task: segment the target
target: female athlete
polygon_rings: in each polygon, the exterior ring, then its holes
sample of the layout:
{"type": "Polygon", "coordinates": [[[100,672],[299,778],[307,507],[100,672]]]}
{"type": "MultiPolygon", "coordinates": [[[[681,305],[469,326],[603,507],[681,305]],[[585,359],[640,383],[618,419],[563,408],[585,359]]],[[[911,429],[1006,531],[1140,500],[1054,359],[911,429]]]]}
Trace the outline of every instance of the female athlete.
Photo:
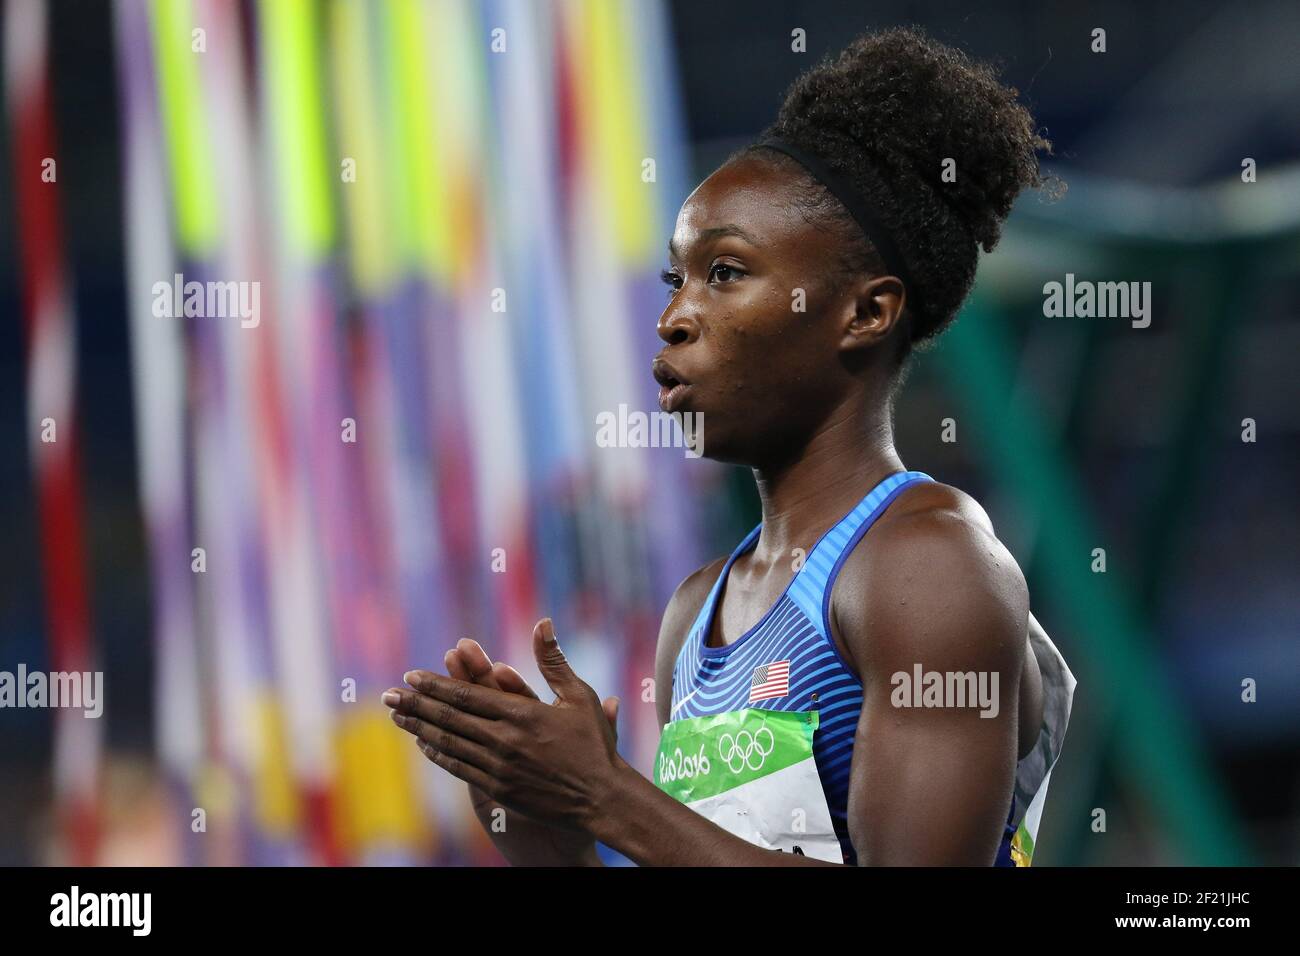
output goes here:
{"type": "Polygon", "coordinates": [[[657,651],[656,704],[663,735],[651,779],[629,766],[615,750],[616,699],[603,701],[568,667],[548,618],[533,632],[537,665],[557,699],[544,704],[512,667],[491,661],[476,641],[462,640],[444,659],[450,677],[416,670],[383,698],[431,761],[469,784],[481,820],[504,855],[515,864],[597,864],[597,840],[643,865],[1027,865],[1070,708],[1074,678],[1031,614],[1023,574],[972,497],[904,466],[893,444],[892,409],[911,354],[952,322],[973,284],[979,250],[992,251],[1018,192],[1045,185],[1036,153],[1051,150],[1026,110],[990,69],[910,28],[868,34],[794,81],[772,126],[703,181],[682,205],[670,244],[669,301],[657,325],[663,346],[651,365],[665,411],[698,413],[707,425],[704,455],[753,469],[763,520],[730,555],[701,568],[679,585],[663,616],[657,651]]]}

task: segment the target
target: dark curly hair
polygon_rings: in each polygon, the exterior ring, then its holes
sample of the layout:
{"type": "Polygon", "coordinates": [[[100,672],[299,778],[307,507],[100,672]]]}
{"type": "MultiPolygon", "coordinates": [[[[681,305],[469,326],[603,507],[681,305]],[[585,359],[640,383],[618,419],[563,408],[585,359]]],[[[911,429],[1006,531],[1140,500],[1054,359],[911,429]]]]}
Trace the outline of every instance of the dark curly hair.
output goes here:
{"type": "MultiPolygon", "coordinates": [[[[815,154],[859,191],[887,231],[911,274],[919,307],[905,307],[899,361],[917,344],[934,338],[951,323],[973,285],[980,247],[991,253],[1018,193],[1032,186],[1058,195],[1063,183],[1040,173],[1037,150],[1051,154],[1051,143],[1038,133],[1029,111],[1017,101],[1018,90],[1001,84],[994,69],[910,26],[861,35],[836,57],[829,57],[797,78],[787,92],[775,122],[765,132],[815,154]],[[955,160],[956,182],[942,181],[944,159],[955,160]]],[[[843,206],[792,158],[754,143],[734,154],[785,166],[803,178],[798,203],[808,221],[845,230],[847,253],[831,278],[835,286],[862,274],[888,274],[883,261],[843,206]]]]}

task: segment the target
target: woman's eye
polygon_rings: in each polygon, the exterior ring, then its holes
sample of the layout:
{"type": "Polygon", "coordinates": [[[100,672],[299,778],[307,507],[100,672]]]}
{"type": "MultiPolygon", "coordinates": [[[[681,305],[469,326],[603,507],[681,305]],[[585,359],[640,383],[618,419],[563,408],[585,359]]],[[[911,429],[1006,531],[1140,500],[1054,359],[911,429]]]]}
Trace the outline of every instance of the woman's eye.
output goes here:
{"type": "MultiPolygon", "coordinates": [[[[709,273],[710,282],[715,281],[726,283],[732,282],[745,274],[735,267],[719,263],[712,266],[709,273]]],[[[668,293],[670,297],[683,286],[683,278],[678,273],[669,269],[665,269],[660,272],[660,279],[669,286],[668,293]]]]}

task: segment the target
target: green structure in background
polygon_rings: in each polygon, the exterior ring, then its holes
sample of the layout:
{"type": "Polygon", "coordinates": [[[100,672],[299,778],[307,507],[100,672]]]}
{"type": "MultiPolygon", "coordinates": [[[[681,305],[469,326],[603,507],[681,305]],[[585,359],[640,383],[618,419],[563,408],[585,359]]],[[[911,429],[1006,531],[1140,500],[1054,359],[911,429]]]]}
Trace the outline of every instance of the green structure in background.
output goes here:
{"type": "Polygon", "coordinates": [[[1218,865],[1245,864],[1243,845],[1235,819],[1209,771],[1147,639],[1142,619],[1115,572],[1092,573],[1093,549],[1106,543],[1062,449],[1050,440],[1035,408],[1010,400],[1015,373],[1009,357],[1017,353],[1000,319],[977,295],[935,354],[972,424],[985,464],[999,484],[1033,513],[1051,517],[1040,524],[1040,557],[1048,599],[1066,615],[1087,623],[1086,639],[1071,645],[1072,654],[1083,657],[1083,671],[1101,684],[1089,691],[1125,730],[1114,742],[1128,776],[1147,790],[1168,830],[1194,863],[1218,865]]]}
{"type": "MultiPolygon", "coordinates": [[[[1083,242],[1124,263],[1122,279],[1152,279],[1191,269],[1202,287],[1180,319],[1181,383],[1172,430],[1143,530],[1141,565],[1130,573],[1093,573],[1093,550],[1107,543],[1064,445],[1035,404],[1016,400],[1014,357],[1021,351],[1005,318],[978,289],[932,357],[971,425],[982,466],[1037,521],[1036,582],[1061,615],[1079,623],[1068,651],[1090,699],[1101,703],[1091,738],[1066,742],[1066,759],[1102,761],[1108,753],[1124,779],[1139,789],[1154,809],[1153,818],[1186,863],[1200,865],[1250,865],[1252,852],[1155,652],[1149,631],[1156,600],[1166,582],[1169,554],[1176,553],[1188,506],[1195,501],[1219,429],[1214,402],[1233,359],[1232,294],[1253,288],[1250,278],[1278,267],[1293,274],[1300,259],[1300,183],[1296,174],[1282,174],[1268,187],[1242,183],[1185,194],[1144,195],[1136,190],[1072,185],[1076,209],[1035,214],[1059,236],[1083,242]],[[1072,742],[1089,752],[1071,753],[1072,742]]],[[[1082,862],[1088,819],[1068,828],[1081,836],[1066,847],[1066,862],[1082,862]]],[[[1083,348],[1083,362],[1096,351],[1092,340],[1083,348]]],[[[1095,340],[1096,322],[1092,321],[1085,335],[1095,340]]]]}

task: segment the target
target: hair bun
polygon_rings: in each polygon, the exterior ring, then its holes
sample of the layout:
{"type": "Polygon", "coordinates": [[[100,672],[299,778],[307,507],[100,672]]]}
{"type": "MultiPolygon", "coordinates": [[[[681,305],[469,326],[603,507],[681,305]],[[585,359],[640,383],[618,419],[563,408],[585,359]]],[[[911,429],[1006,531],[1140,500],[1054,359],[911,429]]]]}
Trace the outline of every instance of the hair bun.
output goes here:
{"type": "Polygon", "coordinates": [[[993,67],[933,39],[914,26],[864,34],[795,79],[769,132],[819,155],[860,192],[887,227],[916,284],[924,308],[912,316],[913,338],[919,341],[937,334],[953,319],[973,284],[979,248],[991,253],[1000,239],[1002,227],[1020,191],[1047,183],[1039,170],[1038,152],[1051,153],[1051,143],[1041,136],[1015,88],[1001,84],[993,67]]]}

